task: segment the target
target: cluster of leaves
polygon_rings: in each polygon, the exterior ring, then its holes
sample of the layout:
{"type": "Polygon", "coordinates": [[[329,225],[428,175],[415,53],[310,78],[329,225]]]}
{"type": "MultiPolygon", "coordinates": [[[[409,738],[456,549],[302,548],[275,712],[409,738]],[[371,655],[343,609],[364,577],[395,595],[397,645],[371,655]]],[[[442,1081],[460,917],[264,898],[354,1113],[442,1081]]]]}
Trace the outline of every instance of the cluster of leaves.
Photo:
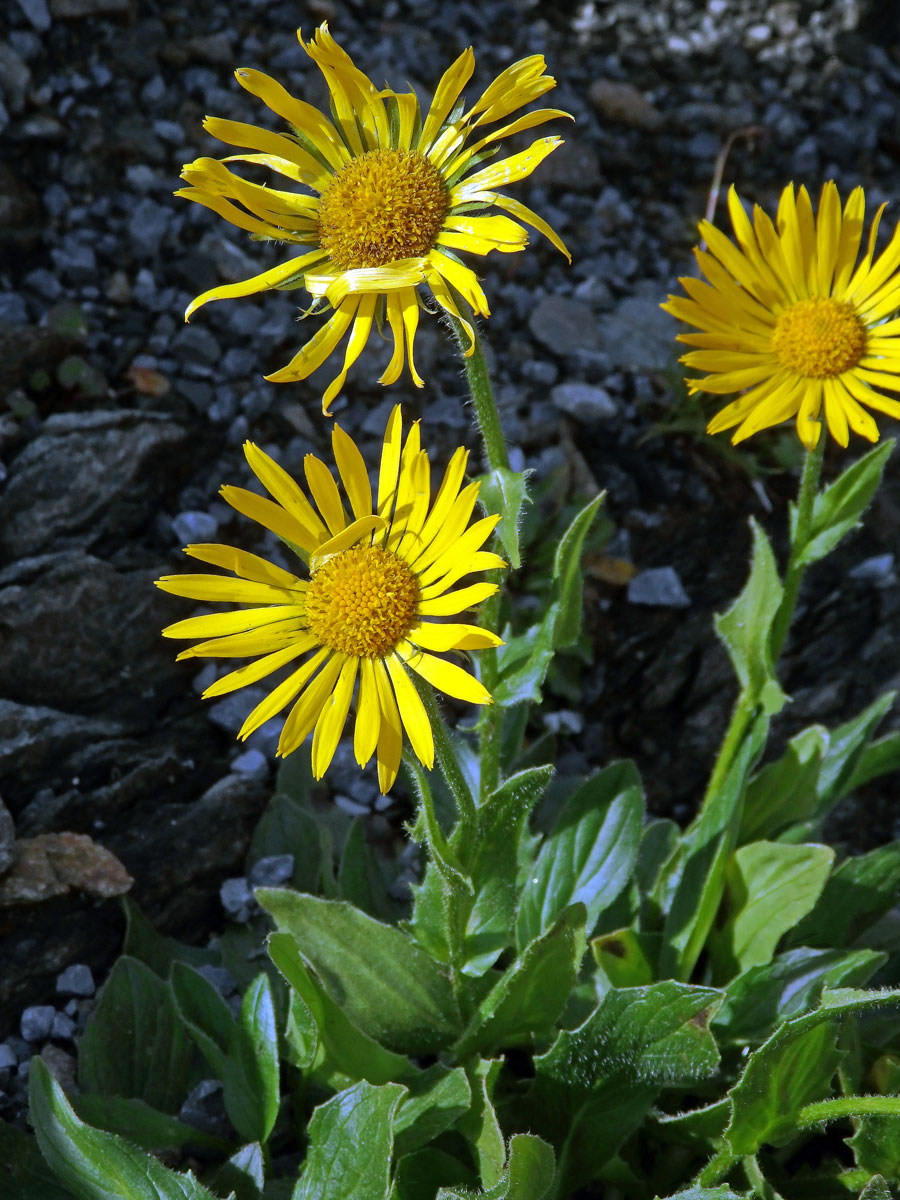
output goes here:
{"type": "MultiPolygon", "coordinates": [[[[0,1124],[0,1159],[10,1200],[454,1200],[561,1200],[579,1194],[726,1200],[737,1195],[889,1198],[900,1177],[900,937],[893,912],[900,883],[900,843],[843,859],[820,840],[824,821],[840,801],[869,780],[900,766],[900,735],[875,736],[893,697],[885,696],[843,726],[805,728],[776,759],[763,763],[769,723],[787,701],[775,675],[777,633],[786,595],[768,540],[757,528],[748,584],[717,626],[741,687],[732,724],[698,816],[688,829],[647,815],[635,765],[617,761],[589,779],[564,779],[531,757],[522,716],[539,697],[553,654],[576,639],[580,628],[580,553],[599,500],[575,517],[556,549],[547,612],[490,663],[498,701],[489,754],[474,755],[459,734],[447,782],[409,764],[418,807],[410,833],[427,854],[409,909],[399,911],[360,827],[313,806],[299,754],[290,759],[254,840],[253,858],[276,850],[295,854],[294,887],[257,891],[264,917],[204,952],[158,937],[132,908],[124,955],[113,970],[79,1047],[79,1093],[68,1097],[37,1058],[29,1076],[35,1140],[0,1124]],[[218,1080],[228,1125],[212,1131],[193,1124],[183,1102],[199,1080],[218,1080]],[[225,1002],[202,967],[225,964],[244,988],[239,1004],[225,1002]]],[[[871,452],[818,497],[802,538],[794,521],[793,561],[815,562],[858,522],[880,479],[888,447],[871,452]]]]}

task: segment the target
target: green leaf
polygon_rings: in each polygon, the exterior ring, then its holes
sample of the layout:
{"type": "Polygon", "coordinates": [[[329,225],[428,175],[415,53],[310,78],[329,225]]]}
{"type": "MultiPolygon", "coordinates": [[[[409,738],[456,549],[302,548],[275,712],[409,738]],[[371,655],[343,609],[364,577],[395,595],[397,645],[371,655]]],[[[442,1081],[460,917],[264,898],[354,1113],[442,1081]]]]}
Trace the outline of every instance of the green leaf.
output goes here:
{"type": "Polygon", "coordinates": [[[154,1157],[139,1150],[118,1136],[94,1129],[82,1122],[73,1111],[63,1092],[39,1056],[32,1060],[29,1078],[30,1112],[42,1154],[61,1181],[80,1200],[196,1200],[217,1200],[191,1173],[183,1175],[166,1168],[154,1157]]]}
{"type": "Polygon", "coordinates": [[[274,933],[269,940],[269,953],[275,965],[312,1016],[318,1029],[316,1056],[310,1067],[327,1085],[339,1089],[363,1079],[376,1085],[393,1080],[407,1080],[418,1072],[408,1059],[390,1052],[356,1027],[320,981],[310,963],[303,958],[293,937],[286,933],[274,933]]]}
{"type": "MultiPolygon", "coordinates": [[[[796,548],[799,563],[806,565],[825,557],[859,521],[879,486],[887,460],[894,448],[894,441],[889,439],[874,448],[842,472],[838,479],[815,496],[809,538],[804,546],[796,548]]],[[[791,540],[796,536],[797,515],[796,505],[791,505],[791,540]]]]}
{"type": "Polygon", "coordinates": [[[787,700],[777,680],[769,642],[772,627],[784,594],[773,552],[767,536],[755,520],[751,520],[753,540],[750,574],[745,587],[730,609],[715,618],[716,630],[728,651],[743,693],[760,706],[765,714],[772,715],[780,711],[787,700]]]}
{"type": "Polygon", "coordinates": [[[124,956],[116,961],[86,1027],[79,1046],[79,1084],[82,1090],[144,1100],[150,1107],[165,1113],[177,1112],[189,1089],[193,1047],[178,1014],[171,988],[139,960],[124,956]]]}
{"type": "Polygon", "coordinates": [[[665,1200],[743,1200],[743,1193],[737,1193],[725,1184],[712,1187],[691,1187],[671,1195],[665,1200]]]}
{"type": "Polygon", "coordinates": [[[0,1177],[6,1190],[5,1200],[72,1200],[73,1192],[64,1188],[41,1155],[36,1138],[0,1120],[0,1177]]]}
{"type": "Polygon", "coordinates": [[[847,784],[848,793],[853,792],[872,780],[900,770],[900,732],[896,731],[867,745],[859,757],[852,775],[847,784]]]}
{"type": "Polygon", "coordinates": [[[836,1045],[837,1022],[845,1015],[857,1014],[900,1003],[900,989],[867,990],[844,988],[823,990],[818,1009],[783,1023],[767,1041],[750,1056],[741,1076],[729,1092],[733,1107],[732,1118],[725,1135],[733,1154],[753,1154],[764,1142],[779,1145],[792,1138],[798,1111],[808,1103],[822,1099],[830,1089],[833,1076],[841,1057],[836,1045]]]}
{"type": "MultiPolygon", "coordinates": [[[[305,1072],[310,1069],[315,1061],[319,1047],[319,1030],[311,1009],[296,990],[291,989],[288,998],[288,1015],[284,1033],[285,1041],[285,1056],[290,1063],[305,1072]]],[[[356,1082],[355,1078],[349,1082],[356,1082]]]]}
{"type": "Polygon", "coordinates": [[[275,1123],[280,1100],[278,1039],[274,1001],[270,982],[266,973],[260,973],[243,995],[239,1019],[234,1028],[223,1077],[225,1106],[230,1120],[241,1136],[249,1142],[266,1142],[275,1123]]]}
{"type": "Polygon", "coordinates": [[[501,518],[497,526],[497,533],[507,555],[512,568],[519,569],[521,565],[519,545],[519,530],[522,506],[528,502],[525,473],[514,472],[508,468],[499,467],[477,478],[480,485],[479,501],[488,515],[499,514],[501,518]]]}
{"type": "Polygon", "coordinates": [[[870,950],[845,951],[802,947],[784,952],[767,965],[750,967],[728,983],[723,1003],[712,1023],[734,1040],[757,1042],[769,1037],[778,1025],[814,1005],[824,987],[863,986],[888,958],[885,954],[870,950]]]}
{"type": "Polygon", "coordinates": [[[882,1176],[878,1175],[873,1175],[863,1188],[859,1195],[858,1200],[893,1200],[893,1194],[890,1188],[882,1176]]]}
{"type": "Polygon", "coordinates": [[[817,787],[820,770],[828,745],[828,732],[821,726],[813,725],[791,739],[780,759],[763,767],[748,784],[739,841],[743,843],[771,837],[792,823],[806,820],[816,809],[818,797],[817,787]]]}
{"type": "Polygon", "coordinates": [[[141,961],[163,980],[168,979],[173,962],[180,961],[195,967],[202,965],[219,965],[219,956],[216,951],[190,946],[158,933],[131,897],[125,896],[120,899],[126,918],[126,930],[122,954],[141,961]]]}
{"type": "Polygon", "coordinates": [[[529,1134],[515,1134],[510,1139],[508,1164],[503,1176],[495,1185],[486,1191],[473,1193],[452,1188],[442,1188],[438,1191],[436,1200],[473,1200],[476,1196],[486,1200],[544,1200],[549,1194],[555,1178],[555,1160],[552,1148],[540,1138],[529,1134]]]}
{"type": "Polygon", "coordinates": [[[740,847],[733,855],[727,867],[725,904],[728,917],[724,925],[710,941],[710,949],[720,977],[726,978],[749,967],[769,963],[782,936],[795,926],[813,908],[823,889],[834,859],[834,850],[824,845],[790,845],[762,841],[740,847]]]}
{"type": "Polygon", "coordinates": [[[222,1139],[192,1127],[175,1118],[151,1108],[142,1100],[116,1096],[84,1093],[71,1098],[71,1104],[78,1117],[95,1128],[120,1135],[144,1149],[154,1151],[177,1149],[187,1146],[195,1147],[218,1154],[227,1153],[229,1144],[222,1139]]]}
{"type": "Polygon", "coordinates": [[[659,934],[646,934],[627,927],[593,938],[589,947],[608,986],[618,988],[640,986],[652,983],[657,977],[657,963],[661,939],[659,934]]]}
{"type": "Polygon", "coordinates": [[[236,1024],[230,1008],[213,984],[203,976],[185,964],[175,963],[172,970],[171,986],[181,1019],[209,1065],[220,1080],[224,1078],[225,1066],[236,1024]]]}
{"type": "Polygon", "coordinates": [[[552,765],[526,769],[510,777],[483,802],[478,811],[478,824],[471,870],[475,893],[465,932],[466,959],[462,970],[469,975],[481,975],[491,967],[499,955],[510,943],[518,896],[517,881],[522,838],[530,813],[541,798],[553,774],[552,765]]]}
{"type": "Polygon", "coordinates": [[[469,1063],[467,1070],[472,1099],[470,1109],[459,1119],[458,1128],[470,1147],[477,1166],[482,1185],[486,1188],[492,1187],[500,1180],[505,1162],[506,1150],[504,1139],[493,1104],[493,1093],[503,1065],[503,1059],[486,1060],[480,1058],[469,1063]]]}
{"type": "Polygon", "coordinates": [[[476,1183],[472,1170],[446,1151],[431,1146],[399,1159],[397,1166],[394,1189],[391,1200],[434,1200],[437,1186],[450,1186],[458,1185],[463,1189],[469,1188],[470,1196],[476,1183]]]}
{"type": "Polygon", "coordinates": [[[348,901],[373,917],[390,920],[397,913],[389,898],[377,857],[366,839],[366,824],[359,819],[354,819],[350,827],[341,859],[338,877],[338,889],[340,898],[348,901]]]}
{"type": "Polygon", "coordinates": [[[819,801],[814,818],[821,821],[842,798],[848,794],[858,764],[878,725],[893,705],[897,693],[892,691],[884,694],[855,717],[830,731],[827,749],[820,772],[818,785],[819,801]]]}
{"type": "Polygon", "coordinates": [[[700,1108],[674,1114],[663,1113],[658,1111],[654,1114],[655,1122],[663,1129],[674,1144],[680,1147],[695,1145],[702,1150],[708,1152],[710,1143],[716,1143],[721,1137],[727,1125],[731,1112],[731,1105],[727,1097],[700,1108]]]}
{"type": "Polygon", "coordinates": [[[304,957],[311,962],[327,990],[357,1027],[388,1048],[411,1054],[433,1053],[450,1043],[458,1033],[461,1023],[448,978],[437,963],[399,929],[373,920],[350,905],[282,889],[260,889],[255,893],[259,903],[272,915],[280,931],[291,934],[304,957]]]}
{"type": "MultiPolygon", "coordinates": [[[[882,1176],[892,1183],[900,1183],[900,1123],[895,1116],[865,1115],[854,1119],[855,1134],[844,1141],[852,1149],[857,1166],[882,1176]]],[[[872,1065],[870,1072],[878,1095],[900,1095],[900,1059],[895,1055],[884,1055],[872,1065]]]]}
{"type": "Polygon", "coordinates": [[[456,1056],[461,1059],[476,1051],[484,1052],[495,1047],[527,1042],[533,1037],[548,1033],[562,1010],[574,983],[585,948],[585,908],[580,902],[566,909],[549,930],[533,941],[501,977],[482,1003],[456,1046],[456,1056]]]}
{"type": "Polygon", "coordinates": [[[496,650],[500,679],[493,691],[494,703],[502,708],[540,702],[542,688],[553,657],[555,646],[555,633],[560,611],[558,601],[547,606],[541,622],[528,628],[524,634],[515,636],[504,629],[505,645],[496,650]]]}
{"type": "Polygon", "coordinates": [[[792,945],[842,947],[856,944],[866,931],[896,904],[900,883],[900,842],[895,842],[864,855],[845,859],[829,877],[815,907],[794,929],[789,940],[792,945]]]}
{"type": "Polygon", "coordinates": [[[585,538],[605,497],[605,493],[601,493],[587,504],[575,517],[563,535],[555,555],[553,568],[554,598],[559,607],[554,625],[553,648],[571,646],[576,640],[581,629],[582,589],[581,557],[585,538]]]}
{"type": "Polygon", "coordinates": [[[233,1194],[236,1200],[257,1200],[261,1197],[265,1181],[264,1176],[264,1159],[262,1149],[258,1143],[251,1143],[243,1147],[228,1159],[213,1175],[211,1183],[217,1192],[226,1196],[233,1194]]]}
{"type": "Polygon", "coordinates": [[[398,1110],[395,1122],[396,1153],[398,1157],[415,1151],[455,1125],[459,1117],[468,1111],[472,1099],[471,1090],[463,1068],[448,1069],[438,1063],[407,1082],[408,1092],[398,1110]]]}
{"type": "Polygon", "coordinates": [[[402,1085],[390,1083],[376,1087],[366,1082],[360,1082],[316,1108],[308,1127],[309,1145],[304,1167],[293,1193],[292,1200],[388,1200],[391,1188],[390,1175],[396,1113],[406,1090],[402,1085]]]}
{"type": "Polygon", "coordinates": [[[588,933],[592,930],[601,911],[612,903],[625,886],[636,862],[643,814],[643,796],[640,779],[633,763],[626,761],[612,764],[582,785],[570,798],[563,809],[553,832],[545,841],[521,894],[516,924],[516,940],[520,949],[547,929],[568,905],[581,902],[586,906],[588,933]]]}

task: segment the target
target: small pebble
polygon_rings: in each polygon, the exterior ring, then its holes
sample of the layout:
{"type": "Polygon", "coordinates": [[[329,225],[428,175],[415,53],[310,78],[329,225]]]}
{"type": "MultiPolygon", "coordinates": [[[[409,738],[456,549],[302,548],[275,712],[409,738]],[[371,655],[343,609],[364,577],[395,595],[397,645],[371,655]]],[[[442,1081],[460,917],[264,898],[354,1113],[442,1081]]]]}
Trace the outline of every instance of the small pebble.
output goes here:
{"type": "Polygon", "coordinates": [[[52,1005],[38,1005],[26,1008],[21,1015],[20,1030],[22,1038],[27,1042],[31,1043],[44,1040],[49,1036],[56,1010],[52,1005]]]}
{"type": "Polygon", "coordinates": [[[96,987],[90,967],[84,964],[73,964],[68,967],[57,977],[56,992],[62,995],[76,997],[88,997],[94,994],[96,987]]]}
{"type": "Polygon", "coordinates": [[[265,755],[257,749],[250,749],[239,755],[231,762],[230,767],[232,772],[255,779],[264,780],[268,775],[268,762],[265,755]]]}
{"type": "Polygon", "coordinates": [[[0,1071],[7,1071],[16,1067],[18,1060],[15,1053],[7,1043],[4,1042],[0,1044],[0,1071]]]}
{"type": "Polygon", "coordinates": [[[633,604],[664,607],[689,607],[692,601],[685,591],[679,576],[673,567],[667,566],[642,571],[629,582],[627,593],[628,601],[633,604]]]}
{"type": "Polygon", "coordinates": [[[252,891],[245,877],[237,877],[226,880],[220,887],[220,899],[225,911],[239,920],[244,920],[249,912],[250,907],[254,902],[252,891]]]}
{"type": "Polygon", "coordinates": [[[211,514],[201,511],[186,511],[177,515],[172,521],[172,528],[177,539],[184,544],[210,542],[216,537],[218,526],[216,519],[211,514]]]}
{"type": "Polygon", "coordinates": [[[74,1036],[76,1025],[73,1019],[64,1013],[57,1012],[53,1018],[50,1031],[50,1036],[55,1039],[64,1040],[71,1040],[74,1036]]]}
{"type": "Polygon", "coordinates": [[[277,887],[289,881],[293,873],[294,865],[294,855],[290,854],[271,856],[258,860],[250,870],[249,880],[251,887],[277,887]]]}

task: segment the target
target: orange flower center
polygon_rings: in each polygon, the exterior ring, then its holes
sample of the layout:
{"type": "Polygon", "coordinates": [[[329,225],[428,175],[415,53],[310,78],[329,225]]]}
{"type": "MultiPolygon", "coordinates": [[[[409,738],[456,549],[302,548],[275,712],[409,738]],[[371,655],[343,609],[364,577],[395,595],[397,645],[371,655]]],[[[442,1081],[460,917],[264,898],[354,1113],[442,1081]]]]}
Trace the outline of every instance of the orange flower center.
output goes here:
{"type": "Polygon", "coordinates": [[[866,343],[866,329],[850,304],[833,298],[811,298],[797,303],[780,314],[777,320],[772,343],[774,352],[784,366],[804,377],[827,378],[837,376],[857,365],[864,354],[866,343]]]}
{"type": "Polygon", "coordinates": [[[323,644],[336,651],[360,658],[383,657],[395,648],[416,623],[419,594],[418,578],[407,563],[396,555],[374,545],[356,545],[333,556],[313,573],[306,595],[306,618],[308,626],[323,644]]]}
{"type": "Polygon", "coordinates": [[[401,259],[424,256],[433,246],[448,209],[448,195],[443,176],[429,160],[416,152],[398,149],[378,149],[354,158],[333,176],[320,197],[318,227],[320,244],[327,251],[338,270],[379,267],[401,259]]]}

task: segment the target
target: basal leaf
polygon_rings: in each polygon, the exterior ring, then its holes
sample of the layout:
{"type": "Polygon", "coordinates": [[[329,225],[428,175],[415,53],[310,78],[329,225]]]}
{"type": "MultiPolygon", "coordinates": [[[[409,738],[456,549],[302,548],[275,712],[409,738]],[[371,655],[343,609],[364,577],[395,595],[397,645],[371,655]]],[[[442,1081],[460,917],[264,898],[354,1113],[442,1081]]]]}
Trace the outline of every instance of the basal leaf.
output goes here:
{"type": "Polygon", "coordinates": [[[141,1100],[116,1096],[107,1096],[91,1093],[84,1093],[71,1098],[72,1107],[79,1118],[96,1129],[121,1135],[144,1150],[157,1151],[193,1147],[219,1154],[228,1152],[228,1143],[222,1139],[192,1127],[172,1116],[154,1110],[141,1100]]]}
{"type": "Polygon", "coordinates": [[[634,987],[650,984],[657,978],[657,964],[661,940],[660,934],[648,934],[626,927],[593,939],[590,944],[591,951],[608,986],[616,988],[634,987]]]}
{"type": "MultiPolygon", "coordinates": [[[[855,1134],[845,1141],[852,1150],[857,1166],[878,1174],[891,1183],[900,1183],[900,1123],[895,1116],[875,1115],[866,1115],[854,1119],[855,1134]]],[[[900,1059],[895,1055],[887,1054],[882,1056],[872,1065],[870,1073],[874,1083],[876,1094],[900,1096],[900,1059]]]]}
{"type": "Polygon", "coordinates": [[[316,1108],[308,1127],[309,1146],[302,1173],[293,1192],[292,1200],[388,1200],[391,1189],[390,1177],[396,1112],[406,1090],[401,1084],[388,1083],[377,1087],[363,1081],[316,1108]]]}
{"type": "Polygon", "coordinates": [[[219,1194],[226,1196],[233,1193],[235,1200],[261,1200],[265,1179],[263,1150],[258,1143],[249,1143],[231,1156],[215,1173],[211,1182],[219,1194]]]}
{"type": "Polygon", "coordinates": [[[116,961],[80,1041],[79,1054],[79,1084],[83,1091],[142,1099],[152,1108],[164,1113],[177,1112],[189,1089],[193,1047],[178,1014],[170,986],[140,961],[123,955],[116,961]]]}
{"type": "Polygon", "coordinates": [[[895,905],[900,887],[900,842],[895,842],[864,855],[847,858],[831,874],[814,908],[792,931],[789,940],[792,945],[828,947],[852,946],[869,928],[895,905]]]}
{"type": "Polygon", "coordinates": [[[818,802],[818,781],[821,765],[828,748],[828,732],[822,726],[814,725],[804,730],[789,741],[784,753],[778,760],[763,767],[748,784],[739,841],[745,843],[771,837],[792,823],[806,820],[814,813],[818,802]]]}
{"type": "Polygon", "coordinates": [[[378,922],[349,905],[283,889],[259,889],[255,895],[282,931],[291,934],[304,957],[310,961],[330,994],[358,1028],[388,1048],[411,1054],[435,1052],[449,1043],[459,1032],[461,1023],[448,978],[437,963],[406,934],[395,927],[378,922]]]}
{"type": "Polygon", "coordinates": [[[546,838],[521,894],[516,922],[516,942],[521,949],[548,927],[569,904],[584,903],[587,914],[587,930],[592,930],[600,913],[612,903],[626,884],[636,861],[643,814],[643,794],[640,779],[633,763],[626,761],[612,764],[578,788],[563,808],[553,833],[546,838]]]}
{"type": "Polygon", "coordinates": [[[724,925],[710,941],[710,949],[720,978],[724,979],[747,968],[770,962],[779,940],[812,909],[824,888],[834,857],[834,850],[824,845],[791,845],[761,841],[740,847],[732,856],[726,871],[726,909],[728,917],[724,925]]]}
{"type": "Polygon", "coordinates": [[[728,651],[743,693],[757,703],[768,716],[781,711],[786,699],[777,679],[769,643],[772,626],[783,598],[783,589],[772,549],[766,534],[756,522],[751,520],[753,540],[750,574],[745,587],[730,609],[715,618],[716,630],[728,651]]]}
{"type": "Polygon", "coordinates": [[[467,1141],[476,1164],[483,1187],[490,1188],[500,1180],[504,1167],[506,1151],[504,1139],[493,1104],[493,1092],[503,1066],[503,1059],[486,1060],[480,1058],[469,1063],[466,1068],[471,1091],[471,1104],[467,1112],[462,1115],[458,1123],[459,1131],[467,1141]]]}
{"type": "Polygon", "coordinates": [[[397,1157],[416,1151],[455,1125],[458,1119],[470,1108],[472,1093],[463,1068],[449,1069],[437,1063],[413,1079],[407,1081],[408,1092],[397,1112],[394,1127],[397,1157]]]}
{"type": "Polygon", "coordinates": [[[442,1188],[438,1191],[436,1200],[541,1200],[549,1196],[555,1177],[555,1160],[552,1148],[540,1138],[530,1134],[514,1134],[510,1140],[508,1164],[502,1176],[494,1186],[484,1191],[475,1192],[449,1187],[442,1188]]]}
{"type": "Polygon", "coordinates": [[[585,948],[585,908],[579,903],[565,909],[551,928],[531,942],[501,977],[481,1004],[456,1046],[456,1057],[462,1058],[476,1051],[485,1052],[496,1047],[527,1042],[534,1036],[549,1032],[564,1006],[575,980],[585,948]]]}
{"type": "Polygon", "coordinates": [[[311,965],[301,954],[293,937],[286,933],[274,933],[269,938],[269,953],[274,963],[315,1021],[318,1033],[315,1058],[310,1067],[327,1085],[338,1089],[362,1080],[378,1085],[393,1080],[405,1080],[417,1074],[417,1070],[407,1058],[389,1051],[356,1027],[320,981],[311,965]]]}
{"type": "Polygon", "coordinates": [[[219,965],[219,956],[216,951],[187,945],[158,933],[130,896],[124,896],[120,898],[126,919],[126,931],[122,954],[138,960],[147,966],[163,980],[168,979],[173,963],[183,962],[195,967],[202,965],[219,965]]]}
{"type": "Polygon", "coordinates": [[[143,1200],[217,1200],[212,1194],[196,1180],[192,1173],[180,1174],[162,1165],[156,1158],[138,1149],[116,1135],[93,1129],[78,1118],[40,1057],[32,1059],[29,1081],[30,1112],[42,1154],[62,1182],[78,1200],[143,1200]]]}
{"type": "Polygon", "coordinates": [[[6,1200],[73,1200],[74,1193],[63,1186],[42,1157],[36,1138],[0,1120],[0,1177],[6,1190],[6,1200]]]}
{"type": "Polygon", "coordinates": [[[171,984],[178,1011],[183,1022],[209,1065],[219,1079],[224,1079],[225,1066],[235,1027],[235,1020],[228,1005],[213,984],[203,976],[185,964],[177,963],[173,966],[171,984]]]}
{"type": "Polygon", "coordinates": [[[791,1017],[809,1010],[816,1003],[823,987],[863,986],[886,961],[887,955],[871,950],[844,951],[803,947],[785,952],[766,965],[751,967],[732,980],[726,988],[724,1002],[714,1018],[714,1028],[719,1028],[732,1040],[757,1042],[769,1037],[778,1025],[791,1017]]]}
{"type": "Polygon", "coordinates": [[[279,1052],[274,1001],[268,975],[260,973],[243,996],[239,1018],[234,1027],[223,1077],[225,1106],[231,1122],[246,1141],[265,1143],[274,1125],[279,1105],[279,1052]]]}

